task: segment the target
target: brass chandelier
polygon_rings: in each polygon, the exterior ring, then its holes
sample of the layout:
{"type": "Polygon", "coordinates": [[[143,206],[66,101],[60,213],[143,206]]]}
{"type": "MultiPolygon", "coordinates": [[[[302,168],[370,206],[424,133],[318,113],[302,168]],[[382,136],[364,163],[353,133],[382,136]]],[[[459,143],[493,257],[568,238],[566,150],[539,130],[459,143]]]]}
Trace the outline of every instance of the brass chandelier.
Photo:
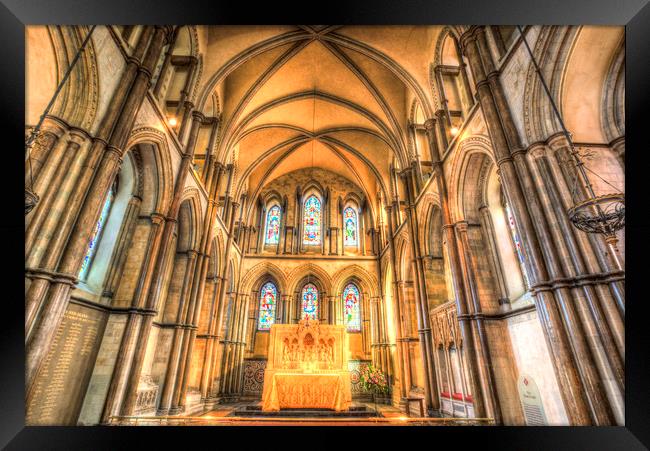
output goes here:
{"type": "Polygon", "coordinates": [[[580,230],[589,233],[603,235],[606,242],[616,250],[617,237],[615,233],[625,227],[625,199],[624,194],[620,192],[612,185],[595,172],[586,167],[574,145],[570,134],[566,128],[558,109],[525,36],[522,26],[516,25],[534,66],[569,145],[571,159],[575,167],[572,192],[571,193],[573,205],[567,211],[568,216],[573,225],[580,230]],[[602,195],[597,196],[587,175],[587,170],[593,174],[616,191],[602,195]]]}

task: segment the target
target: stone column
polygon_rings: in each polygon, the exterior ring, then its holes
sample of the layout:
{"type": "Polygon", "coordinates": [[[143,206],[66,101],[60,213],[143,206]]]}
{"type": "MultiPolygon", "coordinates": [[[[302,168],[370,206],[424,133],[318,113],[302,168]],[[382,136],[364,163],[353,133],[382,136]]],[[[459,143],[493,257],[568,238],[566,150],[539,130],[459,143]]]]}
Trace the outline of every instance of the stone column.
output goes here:
{"type": "MultiPolygon", "coordinates": [[[[178,37],[179,27],[176,27],[173,32],[166,52],[165,53],[165,57],[153,91],[155,97],[158,98],[160,97],[163,84],[168,72],[172,55],[177,37],[178,37]]],[[[163,98],[158,100],[164,100],[163,98]]]]}
{"type": "Polygon", "coordinates": [[[557,379],[571,425],[613,425],[616,420],[604,389],[602,376],[598,374],[598,367],[590,350],[575,304],[579,303],[562,281],[567,276],[558,256],[556,247],[531,175],[525,153],[500,82],[500,78],[487,45],[484,28],[472,26],[461,38],[463,50],[468,59],[473,73],[479,100],[493,146],[505,193],[514,214],[527,258],[528,273],[532,281],[532,290],[536,298],[536,305],[552,358],[557,379]]]}
{"type": "Polygon", "coordinates": [[[202,372],[200,389],[202,400],[212,399],[212,385],[214,378],[214,357],[218,345],[216,331],[216,314],[218,306],[217,303],[217,297],[223,280],[219,276],[215,276],[215,285],[212,297],[208,330],[206,336],[206,347],[204,355],[204,368],[202,372]]]}
{"type": "Polygon", "coordinates": [[[425,398],[428,412],[431,416],[433,410],[439,411],[440,407],[434,368],[432,360],[433,351],[426,284],[424,278],[424,268],[420,250],[419,237],[419,227],[415,202],[416,193],[412,190],[415,188],[413,167],[405,175],[410,180],[406,180],[407,192],[407,216],[409,225],[413,270],[415,277],[415,295],[418,326],[418,334],[420,342],[421,358],[424,366],[425,380],[425,398]]]}
{"type": "MultiPolygon", "coordinates": [[[[479,370],[480,363],[476,357],[472,331],[469,323],[466,318],[468,311],[467,298],[462,282],[462,273],[452,221],[448,198],[447,187],[435,130],[436,120],[430,119],[425,122],[425,129],[427,134],[432,162],[432,175],[435,179],[440,197],[440,202],[446,246],[448,253],[454,294],[459,326],[469,358],[468,365],[473,387],[479,387],[481,376],[479,370]]],[[[486,417],[486,400],[481,390],[473,389],[474,410],[477,417],[486,417]]]]}
{"type": "Polygon", "coordinates": [[[220,122],[218,118],[212,117],[209,122],[211,126],[210,136],[206,150],[206,157],[203,168],[202,175],[202,179],[206,185],[206,189],[209,193],[210,189],[208,185],[211,179],[212,170],[214,170],[215,166],[213,163],[213,157],[212,153],[215,146],[216,140],[218,136],[220,122]]]}
{"type": "Polygon", "coordinates": [[[466,293],[468,293],[468,319],[472,332],[475,349],[475,358],[478,364],[480,389],[486,402],[486,414],[494,418],[496,423],[500,424],[502,420],[501,409],[496,389],[493,365],[485,329],[484,321],[481,316],[482,311],[478,289],[476,267],[467,236],[467,222],[463,221],[455,224],[459,258],[466,293]]]}
{"type": "Polygon", "coordinates": [[[224,202],[222,207],[221,216],[225,224],[231,223],[230,222],[229,218],[231,209],[230,206],[232,202],[232,198],[230,196],[232,183],[233,179],[234,165],[231,163],[226,165],[226,170],[228,175],[226,188],[224,196],[224,202]]]}
{"type": "Polygon", "coordinates": [[[221,390],[223,395],[230,395],[233,372],[234,356],[236,346],[237,328],[239,324],[239,317],[241,313],[241,305],[242,299],[239,293],[235,292],[230,316],[225,340],[226,346],[224,353],[221,390]]]}
{"type": "Polygon", "coordinates": [[[214,276],[211,280],[213,284],[210,306],[210,310],[206,334],[206,343],[203,358],[203,362],[200,385],[201,399],[204,401],[209,399],[209,393],[212,369],[212,356],[215,346],[214,339],[214,328],[216,308],[216,301],[221,280],[218,276],[214,276]]]}
{"type": "MultiPolygon", "coordinates": [[[[215,344],[219,343],[221,337],[226,306],[226,295],[228,275],[229,259],[233,242],[234,222],[234,217],[232,214],[228,226],[228,236],[224,252],[222,271],[221,277],[222,281],[219,292],[219,300],[218,305],[217,320],[215,328],[215,344]]],[[[223,383],[223,365],[220,374],[221,380],[223,383]]],[[[224,355],[227,348],[227,343],[224,342],[224,355]]],[[[234,203],[234,208],[237,208],[240,204],[234,203]]]]}
{"type": "Polygon", "coordinates": [[[401,290],[399,288],[398,284],[396,248],[394,242],[394,235],[393,214],[391,206],[386,206],[386,210],[388,218],[388,225],[389,229],[388,236],[389,249],[391,253],[391,263],[393,275],[393,298],[395,301],[395,312],[394,324],[397,326],[396,335],[400,380],[400,397],[404,403],[408,393],[410,381],[408,378],[410,363],[408,357],[408,351],[404,345],[404,330],[402,318],[403,314],[402,311],[404,307],[401,290]]]}
{"type": "MultiPolygon", "coordinates": [[[[146,309],[149,315],[144,321],[138,332],[138,340],[139,345],[133,357],[129,371],[129,381],[125,389],[124,400],[120,408],[122,415],[130,415],[135,407],[140,376],[153,321],[153,316],[157,313],[161,300],[161,292],[163,288],[164,270],[169,254],[174,250],[167,246],[162,246],[162,252],[157,251],[150,260],[151,267],[149,279],[142,290],[143,296],[146,296],[146,302],[143,298],[142,304],[146,303],[146,309]]],[[[167,222],[163,231],[163,238],[158,242],[169,243],[177,226],[177,221],[186,179],[191,168],[199,126],[203,116],[197,112],[193,117],[193,122],[189,139],[182,157],[178,175],[174,189],[174,194],[168,212],[167,222]]]]}
{"type": "Polygon", "coordinates": [[[371,341],[373,340],[371,336],[371,307],[370,300],[365,292],[362,296],[360,308],[361,310],[361,328],[363,348],[364,354],[368,354],[375,350],[371,347],[371,341]]]}
{"type": "MultiPolygon", "coordinates": [[[[28,265],[39,264],[33,260],[38,260],[42,253],[46,244],[47,236],[52,233],[52,222],[55,226],[60,214],[56,214],[64,209],[52,208],[59,205],[67,196],[64,186],[69,185],[74,178],[74,172],[70,169],[75,168],[82,153],[79,148],[91,139],[84,130],[71,128],[61,141],[65,141],[65,147],[60,157],[56,163],[54,171],[46,181],[46,185],[35,190],[40,198],[32,213],[25,218],[26,224],[25,238],[26,246],[26,254],[28,265]],[[30,253],[33,245],[37,247],[36,252],[36,259],[30,253]],[[49,226],[43,224],[47,220],[49,226]]],[[[53,156],[57,152],[51,152],[53,156]]]]}
{"type": "MultiPolygon", "coordinates": [[[[69,127],[57,118],[52,116],[46,116],[41,127],[38,135],[32,145],[29,155],[31,163],[26,162],[25,185],[31,185],[34,181],[34,188],[36,188],[36,184],[41,178],[42,171],[46,169],[48,165],[48,161],[52,156],[52,149],[57,145],[58,141],[66,132],[69,127]]],[[[45,180],[50,179],[46,175],[45,180]]]]}
{"type": "Polygon", "coordinates": [[[233,392],[238,395],[241,395],[242,385],[241,386],[245,350],[247,341],[246,336],[249,315],[250,301],[250,296],[247,294],[241,294],[242,298],[242,304],[239,322],[237,344],[237,350],[233,374],[233,379],[231,392],[233,392]]]}
{"type": "Polygon", "coordinates": [[[168,363],[163,382],[161,385],[161,395],[157,413],[159,415],[168,415],[173,405],[173,396],[177,383],[178,374],[181,357],[181,351],[184,332],[184,317],[186,310],[191,287],[198,254],[196,250],[189,250],[187,253],[187,262],[181,291],[177,311],[172,340],[169,353],[168,363]]]}
{"type": "MultiPolygon", "coordinates": [[[[48,249],[43,253],[46,257],[39,268],[31,267],[27,275],[32,280],[26,294],[26,312],[33,308],[37,311],[49,286],[55,281],[63,283],[76,284],[76,276],[59,274],[56,270],[63,248],[67,244],[69,235],[85,198],[87,190],[113,130],[118,120],[127,120],[131,116],[123,117],[119,115],[123,111],[129,112],[142,101],[129,93],[142,64],[142,60],[153,32],[153,27],[146,27],[143,32],[127,64],[121,79],[112,98],[82,169],[74,185],[74,189],[67,203],[66,208],[53,231],[49,242],[42,244],[48,249]]],[[[48,151],[46,166],[40,172],[34,188],[36,193],[43,191],[37,183],[49,181],[58,161],[52,149],[48,151]]],[[[48,117],[43,126],[60,138],[69,128],[57,118],[48,117]]],[[[66,145],[64,141],[59,140],[55,143],[57,147],[66,145]]],[[[55,291],[61,293],[66,290],[59,286],[55,291]]],[[[31,215],[27,215],[25,224],[29,224],[31,215]]],[[[97,209],[104,204],[97,199],[97,209]]],[[[26,330],[31,330],[31,324],[26,330]]],[[[101,209],[96,214],[99,216],[101,209]]]]}
{"type": "Polygon", "coordinates": [[[552,163],[548,157],[545,145],[531,146],[530,154],[532,158],[531,172],[537,184],[540,197],[547,217],[558,226],[550,229],[567,278],[575,280],[570,294],[574,297],[579,319],[585,331],[590,331],[584,334],[600,376],[605,382],[604,389],[613,408],[617,423],[624,423],[623,405],[624,389],[624,331],[623,318],[618,311],[608,283],[603,283],[602,272],[618,271],[614,260],[608,260],[597,243],[591,242],[589,236],[577,231],[569,221],[562,206],[563,203],[569,205],[568,199],[561,199],[562,180],[558,180],[558,184],[554,183],[552,163]]]}
{"type": "MultiPolygon", "coordinates": [[[[51,345],[53,338],[66,310],[71,286],[76,283],[76,278],[95,224],[101,212],[103,201],[119,169],[129,133],[132,128],[137,112],[143,100],[150,82],[152,68],[161,50],[165,35],[165,29],[157,26],[154,31],[143,32],[143,36],[151,36],[151,42],[142,64],[132,69],[138,73],[122,106],[121,114],[115,120],[115,125],[105,150],[96,149],[101,158],[96,172],[88,190],[87,196],[79,214],[58,266],[58,275],[47,291],[47,299],[43,299],[48,283],[36,285],[32,282],[26,295],[26,304],[44,302],[42,312],[34,319],[34,324],[26,338],[26,376],[27,400],[29,400],[32,385],[36,375],[51,345]]],[[[61,236],[52,237],[51,245],[62,246],[61,236]]],[[[63,225],[67,229],[66,219],[62,217],[63,225]]],[[[106,117],[112,117],[110,111],[106,117]]],[[[93,155],[94,148],[88,155],[93,155]]]]}

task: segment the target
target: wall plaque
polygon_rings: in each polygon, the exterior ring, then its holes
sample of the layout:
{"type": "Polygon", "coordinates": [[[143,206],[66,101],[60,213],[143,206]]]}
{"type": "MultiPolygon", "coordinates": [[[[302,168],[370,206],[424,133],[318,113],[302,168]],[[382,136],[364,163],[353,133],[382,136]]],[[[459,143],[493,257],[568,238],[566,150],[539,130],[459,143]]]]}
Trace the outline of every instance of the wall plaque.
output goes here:
{"type": "Polygon", "coordinates": [[[92,367],[97,351],[97,340],[104,323],[102,313],[70,302],[61,324],[57,330],[50,350],[36,378],[30,403],[26,407],[26,425],[72,425],[76,424],[92,367]]]}
{"type": "Polygon", "coordinates": [[[544,425],[548,425],[540,395],[538,388],[533,378],[527,375],[521,375],[518,382],[518,390],[524,413],[526,425],[537,426],[544,425]]]}

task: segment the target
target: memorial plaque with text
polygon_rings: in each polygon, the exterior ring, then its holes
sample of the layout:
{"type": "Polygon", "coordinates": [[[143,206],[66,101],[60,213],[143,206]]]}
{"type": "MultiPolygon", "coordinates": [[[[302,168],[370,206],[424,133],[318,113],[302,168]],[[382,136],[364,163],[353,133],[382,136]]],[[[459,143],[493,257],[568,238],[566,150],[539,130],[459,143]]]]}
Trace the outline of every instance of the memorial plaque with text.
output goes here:
{"type": "Polygon", "coordinates": [[[36,379],[30,403],[26,408],[26,425],[65,425],[76,424],[77,418],[85,393],[85,389],[96,356],[98,337],[104,325],[104,318],[101,312],[70,303],[61,324],[55,335],[53,343],[42,367],[36,379]]]}

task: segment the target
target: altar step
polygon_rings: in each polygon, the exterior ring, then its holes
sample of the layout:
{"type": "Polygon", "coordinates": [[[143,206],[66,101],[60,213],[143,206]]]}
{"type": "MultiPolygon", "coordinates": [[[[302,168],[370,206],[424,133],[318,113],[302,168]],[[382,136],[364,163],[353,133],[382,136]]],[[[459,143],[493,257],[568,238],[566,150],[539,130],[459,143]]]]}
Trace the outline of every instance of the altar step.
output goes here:
{"type": "Polygon", "coordinates": [[[303,418],[311,417],[324,418],[322,417],[335,418],[355,418],[378,417],[382,417],[383,415],[370,408],[363,406],[351,406],[348,411],[337,412],[330,409],[316,409],[312,408],[302,409],[282,409],[278,411],[267,412],[263,411],[260,405],[247,405],[234,410],[226,416],[233,417],[305,417],[303,418]]]}

